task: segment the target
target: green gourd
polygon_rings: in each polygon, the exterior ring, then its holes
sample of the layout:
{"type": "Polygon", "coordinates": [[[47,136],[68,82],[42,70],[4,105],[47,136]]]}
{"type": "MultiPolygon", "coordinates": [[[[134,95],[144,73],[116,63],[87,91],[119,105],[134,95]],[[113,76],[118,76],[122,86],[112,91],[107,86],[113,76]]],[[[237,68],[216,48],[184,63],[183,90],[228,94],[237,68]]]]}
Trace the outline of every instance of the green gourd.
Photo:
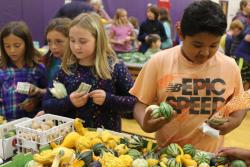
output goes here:
{"type": "Polygon", "coordinates": [[[77,153],[76,155],[76,159],[82,160],[86,163],[84,164],[88,166],[93,160],[93,152],[91,151],[86,151],[82,153],[77,153]]]}
{"type": "Polygon", "coordinates": [[[185,146],[184,144],[183,150],[185,154],[188,154],[192,156],[190,157],[194,157],[196,153],[196,150],[192,144],[186,144],[185,146]]]}
{"type": "Polygon", "coordinates": [[[211,159],[209,155],[207,153],[203,152],[197,152],[195,156],[194,155],[194,159],[198,164],[207,163],[209,164],[210,163],[210,159],[211,159]]]}
{"type": "Polygon", "coordinates": [[[134,149],[130,149],[127,154],[131,156],[134,160],[140,158],[141,156],[141,154],[138,150],[134,149]]]}
{"type": "Polygon", "coordinates": [[[164,151],[164,153],[165,153],[169,156],[174,158],[181,153],[180,152],[180,151],[178,147],[178,144],[174,143],[173,143],[169,145],[168,145],[164,151]]]}
{"type": "Polygon", "coordinates": [[[173,114],[173,110],[172,106],[165,102],[161,102],[160,105],[161,106],[154,105],[150,105],[150,106],[153,111],[151,115],[154,118],[165,117],[163,118],[169,119],[171,118],[173,114]]]}
{"type": "Polygon", "coordinates": [[[95,144],[92,148],[93,151],[96,156],[100,156],[102,152],[103,149],[104,151],[107,150],[106,146],[105,145],[101,143],[96,143],[98,144],[95,144]]]}
{"type": "Polygon", "coordinates": [[[227,157],[223,156],[219,156],[215,158],[215,161],[217,165],[223,165],[227,164],[228,160],[227,157]]]}
{"type": "Polygon", "coordinates": [[[205,163],[201,163],[198,167],[210,167],[210,165],[209,164],[204,162],[205,163]]]}
{"type": "Polygon", "coordinates": [[[133,161],[132,166],[133,167],[148,167],[148,163],[147,160],[143,159],[145,158],[139,158],[141,159],[137,159],[133,161]]]}
{"type": "Polygon", "coordinates": [[[168,158],[167,165],[169,167],[182,167],[182,164],[178,162],[177,162],[175,158],[170,158],[169,160],[168,158]]]}
{"type": "Polygon", "coordinates": [[[232,160],[231,167],[247,167],[246,163],[244,162],[246,161],[240,160],[234,160],[233,162],[232,160]]]}

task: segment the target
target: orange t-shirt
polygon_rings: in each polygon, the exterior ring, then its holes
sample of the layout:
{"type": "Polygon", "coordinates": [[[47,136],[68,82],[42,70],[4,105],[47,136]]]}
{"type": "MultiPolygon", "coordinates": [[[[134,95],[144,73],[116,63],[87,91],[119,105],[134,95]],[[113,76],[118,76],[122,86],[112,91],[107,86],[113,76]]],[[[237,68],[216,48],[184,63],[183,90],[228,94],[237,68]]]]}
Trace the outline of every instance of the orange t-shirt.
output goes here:
{"type": "Polygon", "coordinates": [[[198,128],[209,116],[220,109],[229,100],[243,91],[241,76],[237,65],[233,59],[218,52],[206,62],[200,65],[194,64],[186,59],[181,52],[181,47],[178,46],[173,48],[161,51],[154,55],[144,67],[139,74],[133,87],[131,88],[130,93],[138,98],[138,100],[145,104],[150,105],[154,102],[158,104],[163,101],[166,101],[173,106],[178,114],[177,116],[158,131],[156,133],[156,139],[158,144],[163,147],[171,143],[177,143],[183,146],[185,144],[191,143],[197,148],[205,151],[214,152],[222,145],[223,141],[222,135],[219,139],[213,138],[201,132],[198,128]]]}

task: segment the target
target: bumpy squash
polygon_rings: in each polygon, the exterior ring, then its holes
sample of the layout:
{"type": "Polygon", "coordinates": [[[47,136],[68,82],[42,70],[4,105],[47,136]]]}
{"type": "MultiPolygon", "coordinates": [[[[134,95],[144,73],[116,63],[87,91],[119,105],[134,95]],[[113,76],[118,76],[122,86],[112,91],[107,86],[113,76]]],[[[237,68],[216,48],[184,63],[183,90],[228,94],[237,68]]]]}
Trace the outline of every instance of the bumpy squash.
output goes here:
{"type": "Polygon", "coordinates": [[[92,144],[91,140],[85,136],[82,136],[76,140],[75,144],[76,150],[80,152],[84,150],[89,149],[91,148],[92,144]]]}

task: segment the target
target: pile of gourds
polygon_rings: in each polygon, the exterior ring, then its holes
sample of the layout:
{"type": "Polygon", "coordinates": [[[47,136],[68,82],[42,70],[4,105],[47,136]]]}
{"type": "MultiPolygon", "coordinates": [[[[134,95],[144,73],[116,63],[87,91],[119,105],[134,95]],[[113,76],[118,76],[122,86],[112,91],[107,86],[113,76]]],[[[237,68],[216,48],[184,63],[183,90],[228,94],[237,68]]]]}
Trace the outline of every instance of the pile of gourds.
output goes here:
{"type": "MultiPolygon", "coordinates": [[[[63,166],[72,167],[117,167],[183,167],[202,167],[217,166],[221,167],[230,161],[225,157],[212,157],[209,153],[198,151],[190,144],[185,145],[182,147],[175,143],[173,143],[164,148],[159,150],[154,142],[146,140],[139,136],[133,135],[130,137],[122,137],[114,134],[107,130],[100,131],[91,131],[83,127],[81,120],[77,118],[74,122],[75,131],[68,134],[60,145],[51,142],[51,149],[44,151],[33,156],[34,161],[29,162],[27,166],[31,167],[38,166],[43,167],[47,166],[58,167],[65,167],[63,166]]],[[[243,167],[244,161],[239,160],[231,163],[233,167],[243,167]]]]}

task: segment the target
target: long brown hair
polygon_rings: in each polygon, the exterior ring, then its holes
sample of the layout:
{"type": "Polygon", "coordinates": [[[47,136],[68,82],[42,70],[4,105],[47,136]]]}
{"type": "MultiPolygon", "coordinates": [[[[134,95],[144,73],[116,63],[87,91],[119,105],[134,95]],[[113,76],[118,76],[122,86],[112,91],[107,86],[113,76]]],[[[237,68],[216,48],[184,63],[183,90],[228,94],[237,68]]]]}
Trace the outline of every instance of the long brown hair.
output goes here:
{"type": "MultiPolygon", "coordinates": [[[[102,23],[100,17],[95,13],[83,13],[76,17],[71,23],[70,28],[75,27],[73,26],[78,26],[89,31],[93,36],[96,40],[95,47],[95,61],[94,65],[95,71],[98,77],[102,79],[111,79],[111,73],[115,64],[118,61],[115,53],[111,47],[109,41],[102,23]]],[[[72,52],[70,48],[70,47],[69,43],[68,46],[63,57],[62,64],[62,68],[67,75],[71,74],[70,67],[70,65],[77,63],[78,63],[78,61],[75,56],[72,52]]]]}
{"type": "MultiPolygon", "coordinates": [[[[55,18],[51,20],[48,25],[45,32],[45,37],[47,38],[48,33],[52,31],[56,31],[59,32],[67,38],[68,38],[69,34],[69,28],[71,21],[69,18],[55,18]]],[[[55,57],[51,56],[51,52],[50,52],[46,54],[46,57],[44,62],[46,67],[49,68],[51,65],[54,58],[55,57]]]]}
{"type": "Polygon", "coordinates": [[[24,59],[27,66],[32,67],[39,63],[40,57],[41,56],[39,52],[34,48],[33,42],[30,31],[27,25],[22,21],[13,21],[8,23],[2,28],[0,37],[1,55],[0,67],[2,68],[6,68],[8,63],[10,60],[9,56],[8,55],[5,50],[3,39],[7,37],[12,34],[20,38],[24,41],[25,45],[25,52],[24,59]]]}
{"type": "Polygon", "coordinates": [[[159,20],[163,22],[163,21],[167,21],[171,26],[171,20],[168,10],[164,8],[160,8],[159,11],[159,20]]]}

